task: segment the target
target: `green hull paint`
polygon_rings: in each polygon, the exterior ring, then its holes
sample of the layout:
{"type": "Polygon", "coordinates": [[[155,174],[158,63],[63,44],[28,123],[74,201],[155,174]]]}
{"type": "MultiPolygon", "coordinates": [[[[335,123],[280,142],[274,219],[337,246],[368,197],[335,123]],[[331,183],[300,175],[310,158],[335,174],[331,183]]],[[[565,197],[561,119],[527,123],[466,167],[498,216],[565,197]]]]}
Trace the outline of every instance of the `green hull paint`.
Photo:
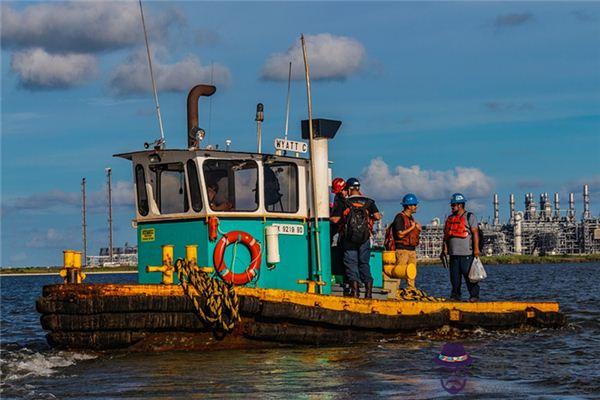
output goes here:
{"type": "MultiPolygon", "coordinates": [[[[219,218],[219,235],[236,230],[247,232],[260,242],[262,251],[261,264],[258,276],[246,286],[282,289],[302,292],[306,292],[306,285],[297,283],[297,281],[316,277],[317,268],[314,256],[309,258],[310,253],[314,254],[314,238],[309,240],[310,233],[307,222],[268,218],[265,224],[264,219],[235,218],[219,218]],[[295,235],[279,234],[279,249],[281,261],[273,266],[268,266],[266,261],[265,234],[265,227],[274,223],[281,224],[298,224],[304,226],[304,235],[295,235]]],[[[213,266],[213,254],[216,242],[209,242],[206,220],[200,220],[181,220],[138,224],[139,283],[160,283],[162,275],[158,272],[150,273],[146,272],[146,266],[150,265],[154,266],[161,265],[162,254],[161,246],[167,244],[174,245],[174,258],[185,258],[185,245],[198,244],[198,265],[203,266],[213,266]],[[148,241],[153,235],[148,235],[149,229],[154,229],[153,241],[148,241]]],[[[331,276],[329,234],[329,224],[326,220],[320,222],[320,236],[322,265],[321,278],[326,283],[321,292],[328,295],[331,291],[331,276]]],[[[224,259],[228,267],[236,273],[244,271],[250,262],[250,255],[244,245],[228,245],[224,259]]]]}

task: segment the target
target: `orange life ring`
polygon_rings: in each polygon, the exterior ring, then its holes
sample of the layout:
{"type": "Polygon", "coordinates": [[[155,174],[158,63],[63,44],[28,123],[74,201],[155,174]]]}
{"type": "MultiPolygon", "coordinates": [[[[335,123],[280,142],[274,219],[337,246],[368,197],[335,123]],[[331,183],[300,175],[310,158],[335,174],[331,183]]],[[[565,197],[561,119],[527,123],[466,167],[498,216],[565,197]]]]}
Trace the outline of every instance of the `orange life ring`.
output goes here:
{"type": "Polygon", "coordinates": [[[213,260],[215,268],[223,280],[228,283],[236,285],[243,285],[251,281],[256,275],[260,267],[261,261],[261,250],[260,245],[257,240],[247,233],[242,231],[232,231],[225,234],[216,244],[213,255],[213,260]],[[228,268],[223,259],[227,245],[237,242],[244,244],[249,250],[251,257],[251,261],[249,266],[244,272],[238,273],[234,273],[228,268]]]}

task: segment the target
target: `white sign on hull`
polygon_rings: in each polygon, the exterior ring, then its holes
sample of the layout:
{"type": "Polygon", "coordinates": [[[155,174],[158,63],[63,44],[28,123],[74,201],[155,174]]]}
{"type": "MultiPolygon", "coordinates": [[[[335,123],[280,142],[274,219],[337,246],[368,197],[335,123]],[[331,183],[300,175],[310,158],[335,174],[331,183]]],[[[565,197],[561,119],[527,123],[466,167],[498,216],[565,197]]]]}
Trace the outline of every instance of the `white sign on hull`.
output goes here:
{"type": "Polygon", "coordinates": [[[304,235],[304,226],[299,224],[273,224],[271,225],[275,227],[278,229],[278,233],[280,234],[289,235],[304,235]]]}

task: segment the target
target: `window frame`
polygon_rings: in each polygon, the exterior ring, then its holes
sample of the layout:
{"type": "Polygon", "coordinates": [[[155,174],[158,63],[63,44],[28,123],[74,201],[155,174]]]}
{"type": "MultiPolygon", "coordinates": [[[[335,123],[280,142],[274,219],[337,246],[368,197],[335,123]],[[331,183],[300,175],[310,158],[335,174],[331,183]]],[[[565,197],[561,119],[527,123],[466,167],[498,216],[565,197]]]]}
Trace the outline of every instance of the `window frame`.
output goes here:
{"type": "Polygon", "coordinates": [[[155,188],[153,188],[155,197],[154,199],[159,215],[164,216],[183,214],[189,213],[190,208],[190,200],[188,196],[189,191],[188,188],[187,176],[185,166],[187,164],[182,161],[173,161],[171,162],[167,162],[149,165],[150,171],[155,174],[155,188]],[[162,173],[166,171],[173,172],[181,172],[183,176],[184,187],[183,200],[184,200],[183,207],[183,211],[175,212],[163,212],[162,207],[162,173]],[[182,170],[180,171],[163,168],[163,166],[173,165],[171,164],[177,164],[181,165],[182,170]]]}
{"type": "Polygon", "coordinates": [[[262,181],[263,181],[261,193],[262,193],[261,201],[264,207],[265,213],[276,214],[296,214],[300,212],[300,184],[299,169],[297,164],[290,161],[277,160],[272,162],[267,163],[263,161],[262,164],[262,181]],[[295,199],[296,209],[292,211],[280,211],[268,210],[265,202],[266,196],[265,189],[265,169],[274,166],[290,166],[294,168],[295,174],[295,199]]]}
{"type": "MultiPolygon", "coordinates": [[[[249,214],[262,212],[263,206],[263,199],[262,192],[263,184],[261,183],[262,177],[261,164],[259,161],[249,157],[247,158],[227,158],[209,157],[203,159],[201,164],[202,178],[202,189],[204,193],[207,206],[206,209],[212,213],[224,213],[228,214],[239,213],[244,213],[249,214]],[[211,207],[210,202],[208,198],[207,181],[205,168],[206,164],[211,162],[224,162],[239,163],[246,162],[254,164],[256,173],[256,185],[258,193],[258,197],[255,208],[251,210],[246,209],[216,210],[211,207]]],[[[232,187],[235,195],[235,179],[232,186],[231,182],[228,182],[228,192],[232,187]]],[[[229,173],[227,176],[229,181],[229,173]]]]}
{"type": "Polygon", "coordinates": [[[135,167],[135,173],[136,195],[136,205],[137,211],[139,215],[145,217],[149,215],[150,209],[150,201],[146,185],[145,168],[141,163],[137,163],[135,167]],[[141,205],[141,197],[142,193],[145,197],[145,212],[143,212],[141,205]],[[138,174],[141,170],[142,183],[140,184],[138,178],[138,174]]]}
{"type": "Polygon", "coordinates": [[[186,161],[184,166],[185,170],[185,175],[186,182],[188,186],[188,193],[189,197],[188,202],[190,206],[187,212],[193,212],[197,213],[202,212],[204,208],[203,189],[203,182],[198,172],[198,168],[197,163],[195,158],[191,158],[186,161]],[[192,196],[192,183],[193,179],[190,175],[190,170],[189,165],[192,164],[196,175],[195,179],[195,183],[197,186],[197,192],[200,208],[196,209],[194,206],[194,202],[192,196]]]}

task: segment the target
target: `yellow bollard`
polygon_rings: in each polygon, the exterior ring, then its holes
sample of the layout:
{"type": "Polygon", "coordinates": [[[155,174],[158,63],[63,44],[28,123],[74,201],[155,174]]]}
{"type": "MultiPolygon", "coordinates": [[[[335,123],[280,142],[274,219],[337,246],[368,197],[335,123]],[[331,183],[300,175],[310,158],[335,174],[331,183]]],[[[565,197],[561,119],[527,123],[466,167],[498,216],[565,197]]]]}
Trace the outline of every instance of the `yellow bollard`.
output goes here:
{"type": "Polygon", "coordinates": [[[86,274],[81,271],[81,254],[83,253],[73,250],[63,250],[63,269],[60,270],[59,274],[64,280],[64,284],[71,283],[80,283],[86,278],[86,274]]]}
{"type": "Polygon", "coordinates": [[[66,268],[73,267],[74,259],[74,255],[75,251],[73,250],[64,250],[63,253],[63,267],[66,268]]]}
{"type": "Polygon", "coordinates": [[[208,267],[199,267],[197,261],[197,245],[186,245],[186,262],[191,266],[192,270],[198,270],[207,273],[212,273],[214,270],[214,268],[208,267]]]}
{"type": "Polygon", "coordinates": [[[414,263],[402,264],[396,264],[397,259],[394,251],[384,251],[382,257],[383,255],[383,264],[384,272],[388,277],[396,279],[415,279],[417,272],[416,266],[414,263]]]}
{"type": "Polygon", "coordinates": [[[297,280],[298,285],[299,284],[306,284],[307,286],[307,293],[314,294],[316,294],[316,287],[319,286],[324,286],[326,283],[322,281],[304,280],[297,280]]]}
{"type": "Polygon", "coordinates": [[[392,273],[393,277],[398,279],[415,280],[417,273],[417,269],[415,263],[411,263],[407,264],[399,265],[394,266],[392,273]]]}
{"type": "Polygon", "coordinates": [[[162,245],[162,266],[147,266],[146,269],[147,272],[162,272],[162,284],[173,284],[174,267],[173,263],[174,245],[162,245]]]}
{"type": "Polygon", "coordinates": [[[76,268],[81,268],[82,266],[82,252],[77,251],[73,251],[73,267],[76,268]]]}
{"type": "Polygon", "coordinates": [[[393,270],[396,264],[396,258],[395,251],[383,251],[382,253],[383,267],[386,276],[394,278],[393,274],[393,270]]]}

